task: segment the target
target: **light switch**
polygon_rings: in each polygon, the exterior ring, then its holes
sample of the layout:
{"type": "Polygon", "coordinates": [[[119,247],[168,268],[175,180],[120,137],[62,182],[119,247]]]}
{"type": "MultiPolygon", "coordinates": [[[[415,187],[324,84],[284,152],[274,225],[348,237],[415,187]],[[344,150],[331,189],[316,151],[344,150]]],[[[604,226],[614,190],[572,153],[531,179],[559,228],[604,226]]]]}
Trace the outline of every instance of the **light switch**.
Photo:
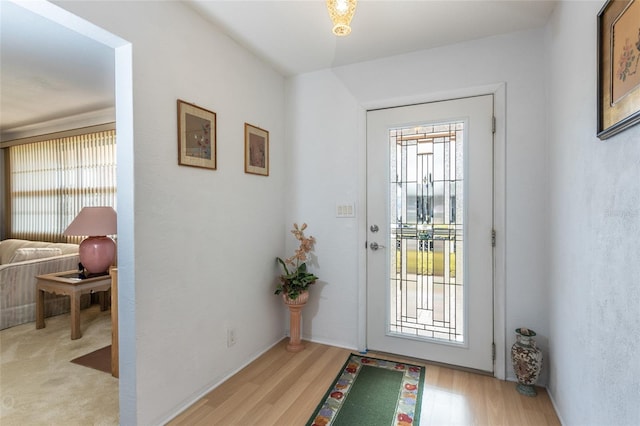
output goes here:
{"type": "Polygon", "coordinates": [[[337,204],[336,207],[336,217],[339,218],[351,218],[355,217],[355,203],[346,203],[342,204],[337,204]]]}

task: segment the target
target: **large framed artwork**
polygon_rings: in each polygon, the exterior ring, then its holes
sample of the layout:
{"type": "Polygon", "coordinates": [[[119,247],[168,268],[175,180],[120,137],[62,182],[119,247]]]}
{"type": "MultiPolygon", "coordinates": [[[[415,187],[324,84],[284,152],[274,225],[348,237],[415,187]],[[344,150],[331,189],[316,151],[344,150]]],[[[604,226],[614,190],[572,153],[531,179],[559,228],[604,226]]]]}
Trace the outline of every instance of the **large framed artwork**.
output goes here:
{"type": "Polygon", "coordinates": [[[178,113],[178,151],[179,159],[178,164],[182,165],[212,169],[216,170],[216,113],[178,99],[177,103],[178,113]]]}
{"type": "Polygon", "coordinates": [[[640,122],[640,0],[608,0],[598,14],[598,137],[603,140],[608,138],[640,122]]]}
{"type": "Polygon", "coordinates": [[[268,176],[269,174],[269,132],[265,130],[249,124],[245,122],[245,172],[247,173],[268,176]]]}

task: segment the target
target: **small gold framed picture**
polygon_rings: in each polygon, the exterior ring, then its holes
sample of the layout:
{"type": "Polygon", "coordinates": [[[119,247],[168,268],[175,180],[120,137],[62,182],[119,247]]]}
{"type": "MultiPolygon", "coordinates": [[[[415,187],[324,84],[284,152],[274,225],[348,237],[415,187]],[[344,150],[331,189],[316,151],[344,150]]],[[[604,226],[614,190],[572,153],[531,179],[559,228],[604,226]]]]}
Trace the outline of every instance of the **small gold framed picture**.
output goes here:
{"type": "Polygon", "coordinates": [[[267,176],[269,175],[269,133],[268,131],[252,125],[245,123],[245,173],[267,176]]]}
{"type": "Polygon", "coordinates": [[[178,164],[182,165],[212,169],[216,170],[216,114],[213,112],[181,100],[177,100],[178,112],[178,151],[179,157],[178,164]]]}

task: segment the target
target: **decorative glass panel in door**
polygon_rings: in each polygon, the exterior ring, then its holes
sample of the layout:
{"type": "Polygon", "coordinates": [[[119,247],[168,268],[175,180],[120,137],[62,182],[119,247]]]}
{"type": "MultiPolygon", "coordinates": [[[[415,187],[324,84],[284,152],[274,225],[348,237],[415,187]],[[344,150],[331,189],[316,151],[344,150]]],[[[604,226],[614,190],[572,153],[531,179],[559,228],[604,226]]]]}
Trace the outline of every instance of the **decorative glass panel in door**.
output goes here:
{"type": "Polygon", "coordinates": [[[395,195],[395,207],[390,210],[391,246],[396,248],[389,251],[392,273],[390,279],[390,315],[389,332],[419,338],[430,338],[453,342],[464,342],[463,273],[456,274],[457,269],[463,270],[463,155],[462,142],[465,123],[460,121],[389,129],[390,169],[390,193],[395,195]]]}

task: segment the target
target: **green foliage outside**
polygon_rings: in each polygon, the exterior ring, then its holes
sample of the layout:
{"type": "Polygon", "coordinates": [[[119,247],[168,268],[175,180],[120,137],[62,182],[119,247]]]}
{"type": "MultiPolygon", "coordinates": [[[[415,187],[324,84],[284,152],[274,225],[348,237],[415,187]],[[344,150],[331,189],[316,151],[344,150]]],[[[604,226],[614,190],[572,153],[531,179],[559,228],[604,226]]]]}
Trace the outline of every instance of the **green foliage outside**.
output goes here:
{"type": "MultiPolygon", "coordinates": [[[[407,273],[421,275],[429,275],[444,276],[444,253],[440,252],[426,251],[408,250],[406,251],[407,263],[407,273]]],[[[449,253],[449,271],[451,277],[455,277],[456,265],[455,261],[456,257],[455,253],[449,253]]],[[[401,250],[396,250],[396,263],[397,271],[400,272],[402,264],[401,250]]]]}

